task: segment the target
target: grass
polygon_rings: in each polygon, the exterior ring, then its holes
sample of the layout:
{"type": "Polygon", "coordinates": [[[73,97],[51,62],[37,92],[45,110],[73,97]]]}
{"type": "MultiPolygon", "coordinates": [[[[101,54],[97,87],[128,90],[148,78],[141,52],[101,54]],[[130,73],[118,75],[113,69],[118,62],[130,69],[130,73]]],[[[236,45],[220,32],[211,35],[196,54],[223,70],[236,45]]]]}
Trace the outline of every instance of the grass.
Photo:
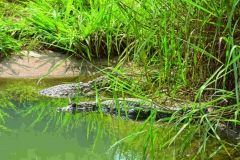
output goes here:
{"type": "MultiPolygon", "coordinates": [[[[125,0],[120,2],[112,0],[93,1],[77,0],[37,0],[31,1],[0,2],[1,9],[0,34],[0,53],[1,57],[10,57],[9,53],[19,51],[21,48],[39,50],[45,49],[60,50],[68,54],[73,54],[78,57],[82,57],[90,61],[94,58],[103,57],[110,58],[117,55],[119,58],[119,62],[114,72],[123,73],[122,65],[127,62],[132,62],[133,78],[130,84],[122,83],[113,84],[123,96],[126,94],[142,98],[146,97],[163,104],[165,98],[175,101],[181,99],[188,99],[198,103],[207,102],[206,107],[222,106],[221,110],[216,110],[214,114],[219,116],[214,118],[214,115],[202,116],[202,121],[207,121],[206,125],[198,127],[208,131],[216,121],[227,121],[239,124],[238,114],[239,110],[239,87],[238,83],[239,67],[239,1],[235,0],[205,1],[201,0],[193,1],[188,0],[180,1],[159,1],[155,0],[137,1],[131,1],[125,0]],[[232,112],[233,117],[226,116],[224,111],[232,112]],[[164,96],[160,93],[164,90],[164,96]]],[[[145,150],[150,145],[154,149],[154,142],[150,139],[153,129],[151,129],[146,136],[144,153],[150,153],[145,150]]],[[[207,142],[206,133],[196,155],[200,155],[204,160],[204,153],[207,142]]],[[[193,112],[186,117],[186,128],[191,124],[193,112]]],[[[182,149],[190,146],[190,140],[185,139],[182,149]]],[[[224,144],[215,133],[211,136],[217,137],[224,148],[224,144]]],[[[183,149],[182,156],[186,156],[187,152],[183,149]]],[[[178,134],[169,142],[173,143],[178,134]]],[[[189,134],[191,138],[195,134],[189,134]]],[[[151,149],[150,154],[155,153],[151,149]]],[[[225,151],[231,156],[227,149],[225,151]]],[[[178,132],[183,131],[184,127],[178,132]]],[[[213,154],[217,154],[217,150],[213,154]]]]}

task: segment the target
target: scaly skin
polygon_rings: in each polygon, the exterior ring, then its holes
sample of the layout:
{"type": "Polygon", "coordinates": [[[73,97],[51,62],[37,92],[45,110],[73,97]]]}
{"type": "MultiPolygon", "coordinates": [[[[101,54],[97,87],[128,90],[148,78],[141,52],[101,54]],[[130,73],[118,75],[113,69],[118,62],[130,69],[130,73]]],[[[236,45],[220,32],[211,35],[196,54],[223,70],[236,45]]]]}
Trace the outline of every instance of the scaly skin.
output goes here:
{"type": "MultiPolygon", "coordinates": [[[[87,112],[98,112],[100,109],[103,113],[108,114],[109,114],[117,116],[119,112],[121,114],[119,114],[122,118],[126,117],[129,117],[130,119],[135,120],[140,118],[144,118],[145,119],[150,116],[152,111],[156,111],[156,119],[160,119],[170,117],[172,116],[172,114],[176,113],[180,115],[184,113],[184,109],[177,107],[158,106],[151,101],[149,100],[143,100],[135,98],[129,98],[121,99],[123,98],[119,98],[115,100],[107,100],[102,102],[101,101],[99,105],[95,102],[81,102],[77,104],[76,103],[72,103],[69,105],[65,107],[61,108],[57,108],[58,113],[59,112],[68,112],[72,113],[87,112]]],[[[189,108],[186,110],[188,111],[191,109],[189,108]]]]}
{"type": "Polygon", "coordinates": [[[65,84],[58,85],[39,91],[38,93],[45,96],[55,98],[74,98],[78,96],[87,96],[91,95],[91,93],[95,92],[95,84],[98,89],[101,89],[108,85],[108,80],[104,75],[86,83],[80,82],[81,83],[65,84]]]}
{"type": "MultiPolygon", "coordinates": [[[[177,113],[183,114],[184,112],[182,108],[176,107],[158,106],[150,100],[145,100],[134,98],[127,98],[123,99],[119,98],[115,100],[108,100],[101,102],[99,106],[96,102],[81,102],[77,104],[71,103],[70,105],[63,108],[58,108],[57,110],[58,112],[67,111],[71,113],[84,112],[95,111],[99,111],[100,106],[103,112],[105,113],[118,114],[118,110],[122,114],[132,115],[137,116],[144,117],[148,117],[153,109],[157,111],[157,116],[159,119],[165,117],[169,117],[175,112],[179,112],[177,113]]],[[[95,92],[95,88],[101,89],[109,84],[109,82],[106,76],[102,76],[86,83],[81,82],[72,84],[66,84],[54,86],[43,90],[39,92],[39,94],[50,97],[59,98],[72,98],[78,96],[87,96],[90,92],[95,92]]],[[[188,107],[187,111],[191,110],[188,107]]]]}

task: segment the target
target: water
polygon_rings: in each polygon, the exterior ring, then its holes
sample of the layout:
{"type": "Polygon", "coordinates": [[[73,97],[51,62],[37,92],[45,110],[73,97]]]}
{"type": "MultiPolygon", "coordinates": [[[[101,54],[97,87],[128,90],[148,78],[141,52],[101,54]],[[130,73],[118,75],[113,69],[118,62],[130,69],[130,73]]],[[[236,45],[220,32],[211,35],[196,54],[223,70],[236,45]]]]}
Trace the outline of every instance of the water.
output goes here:
{"type": "MultiPolygon", "coordinates": [[[[94,118],[88,115],[84,116],[80,120],[78,116],[77,122],[73,122],[76,120],[71,114],[66,114],[58,115],[55,119],[51,117],[45,117],[34,124],[38,116],[37,112],[30,114],[24,117],[14,111],[8,111],[8,113],[11,117],[4,118],[5,124],[10,130],[8,131],[1,131],[0,140],[1,144],[0,147],[0,159],[9,160],[80,160],[111,160],[115,159],[122,160],[127,160],[126,156],[120,155],[120,151],[117,150],[113,151],[108,151],[116,139],[111,130],[105,129],[103,123],[94,122],[90,122],[89,119],[102,119],[98,116],[96,114],[94,118]],[[67,120],[66,125],[62,126],[64,122],[58,125],[59,117],[63,117],[63,121],[67,120]]],[[[126,155],[131,154],[134,159],[138,159],[136,155],[130,151],[124,151],[126,155]]],[[[21,105],[17,107],[21,108],[26,108],[26,103],[24,107],[21,105]]],[[[49,112],[51,112],[51,108],[49,112]]]]}
{"type": "Polygon", "coordinates": [[[82,122],[81,127],[77,128],[69,129],[67,132],[67,127],[63,127],[60,132],[54,120],[50,122],[46,131],[43,132],[46,127],[46,125],[49,121],[49,119],[44,119],[37,123],[33,126],[30,125],[36,119],[37,115],[33,114],[23,117],[16,114],[11,114],[13,118],[5,118],[5,126],[11,129],[10,133],[9,131],[1,132],[0,141],[1,142],[0,149],[1,147],[0,159],[11,160],[15,160],[19,159],[24,160],[28,160],[32,159],[37,160],[57,160],[72,159],[70,160],[94,159],[94,157],[99,159],[108,159],[106,154],[105,154],[111,144],[110,137],[109,133],[105,133],[95,142],[97,136],[97,132],[91,132],[89,135],[87,132],[87,123],[82,122]]]}
{"type": "MultiPolygon", "coordinates": [[[[111,160],[115,159],[122,160],[128,159],[128,155],[131,154],[132,159],[138,159],[131,150],[124,150],[124,156],[119,146],[110,151],[109,149],[118,139],[118,137],[107,123],[101,122],[105,119],[110,122],[113,118],[108,116],[104,117],[101,117],[97,114],[79,114],[74,116],[68,113],[56,113],[56,107],[68,104],[68,99],[60,99],[44,98],[31,91],[37,89],[36,84],[37,80],[17,81],[15,80],[16,83],[8,83],[12,82],[6,79],[8,84],[1,83],[0,104],[1,102],[0,109],[1,113],[8,114],[2,120],[0,116],[0,125],[9,128],[7,129],[0,129],[0,160],[93,160],[102,160],[111,160]],[[13,109],[9,106],[16,106],[16,109],[13,109]],[[9,99],[16,99],[16,100],[9,101],[9,99]]],[[[50,81],[47,85],[53,85],[63,83],[55,80],[50,81]]]]}
{"type": "MultiPolygon", "coordinates": [[[[182,148],[183,139],[187,136],[180,134],[177,140],[170,145],[164,145],[171,137],[179,131],[178,128],[174,129],[172,134],[168,135],[168,131],[171,129],[171,124],[161,123],[156,123],[150,137],[148,136],[150,125],[143,126],[145,122],[134,122],[126,121],[108,116],[101,116],[96,113],[79,114],[73,115],[66,113],[56,113],[56,107],[60,106],[64,106],[68,104],[68,99],[62,99],[44,98],[34,93],[36,89],[36,80],[29,80],[22,83],[18,81],[16,85],[2,85],[0,97],[0,107],[1,115],[8,114],[9,116],[0,117],[0,124],[10,130],[0,128],[0,160],[90,160],[127,160],[150,159],[157,159],[170,160],[176,158],[180,158],[178,150],[187,151],[182,148]],[[7,109],[12,104],[16,105],[16,109],[7,109]],[[116,145],[115,143],[126,137],[125,141],[116,145]],[[143,157],[143,150],[146,150],[147,156],[143,157]],[[145,143],[148,138],[149,144],[145,143]],[[25,88],[23,84],[27,85],[25,88]],[[14,93],[11,91],[18,91],[14,93]],[[14,98],[18,100],[13,101],[14,98]]],[[[188,153],[185,159],[192,159],[196,153],[203,137],[195,137],[189,145],[188,153]]],[[[208,157],[219,148],[219,143],[213,139],[209,139],[207,144],[206,155],[208,157]]],[[[217,152],[219,153],[210,159],[226,159],[230,158],[223,147],[217,152]]],[[[237,149],[226,146],[232,157],[239,156],[232,151],[237,149]]],[[[54,80],[48,82],[49,86],[61,83],[54,80]]],[[[199,154],[196,159],[201,159],[199,154]]],[[[190,128],[187,128],[190,134],[191,134],[190,128]]]]}

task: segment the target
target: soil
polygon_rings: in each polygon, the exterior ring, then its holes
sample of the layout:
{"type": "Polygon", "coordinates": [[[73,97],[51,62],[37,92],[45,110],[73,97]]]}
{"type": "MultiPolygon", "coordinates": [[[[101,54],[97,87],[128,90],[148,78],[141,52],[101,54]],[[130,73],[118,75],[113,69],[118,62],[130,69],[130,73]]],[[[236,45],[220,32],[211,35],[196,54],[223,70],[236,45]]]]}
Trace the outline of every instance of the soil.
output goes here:
{"type": "MultiPolygon", "coordinates": [[[[49,77],[52,76],[56,77],[61,76],[71,76],[88,75],[93,74],[98,70],[90,63],[83,59],[77,60],[74,56],[63,54],[56,52],[49,51],[47,52],[23,51],[7,58],[5,58],[0,60],[0,78],[12,78],[41,77],[45,76],[49,77]]],[[[96,63],[98,63],[101,61],[101,64],[96,64],[96,66],[107,64],[106,60],[101,60],[96,63]]]]}

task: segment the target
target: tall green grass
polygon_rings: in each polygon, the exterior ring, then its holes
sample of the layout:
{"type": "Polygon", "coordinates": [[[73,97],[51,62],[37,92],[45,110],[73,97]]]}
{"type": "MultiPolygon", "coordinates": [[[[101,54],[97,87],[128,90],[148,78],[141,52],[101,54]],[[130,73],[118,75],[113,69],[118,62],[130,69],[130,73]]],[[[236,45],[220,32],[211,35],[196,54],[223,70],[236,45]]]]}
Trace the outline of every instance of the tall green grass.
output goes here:
{"type": "MultiPolygon", "coordinates": [[[[132,79],[131,84],[121,85],[112,85],[124,93],[123,88],[130,88],[126,93],[135,97],[155,99],[158,103],[164,103],[165,99],[173,101],[187,99],[200,103],[201,107],[224,106],[233,106],[231,107],[222,107],[213,114],[222,116],[202,115],[201,120],[205,125],[197,127],[205,131],[197,152],[196,157],[200,155],[203,160],[208,137],[207,131],[213,128],[213,123],[220,122],[231,122],[239,125],[238,111],[239,95],[238,77],[239,73],[239,16],[239,1],[233,0],[206,1],[202,0],[190,1],[191,0],[175,1],[140,0],[132,1],[126,0],[122,1],[108,0],[96,1],[74,0],[37,0],[18,3],[19,6],[26,6],[19,12],[13,12],[18,9],[11,8],[12,15],[6,15],[8,5],[14,5],[10,3],[0,3],[3,7],[0,25],[0,37],[4,38],[1,42],[1,54],[7,56],[11,50],[20,50],[24,45],[29,49],[41,49],[45,48],[56,49],[92,60],[93,58],[107,56],[109,59],[116,54],[119,58],[119,63],[116,67],[119,73],[125,72],[120,67],[126,62],[132,62],[134,72],[130,73],[138,78],[132,79]],[[17,15],[23,19],[17,22],[10,20],[17,15]],[[231,112],[233,117],[226,116],[225,111],[231,112]]],[[[180,125],[179,133],[164,145],[171,144],[192,122],[194,113],[199,109],[195,109],[185,117],[186,125],[181,126],[179,121],[176,126],[180,125]]],[[[143,153],[147,153],[146,149],[150,143],[150,153],[153,154],[154,142],[151,138],[153,128],[147,131],[143,153]]],[[[195,134],[188,134],[181,147],[183,158],[189,152],[184,149],[189,147],[195,134]]],[[[214,135],[221,143],[221,147],[225,148],[224,143],[214,131],[214,135]]],[[[230,152],[226,149],[227,153],[231,156],[230,152]]],[[[217,154],[218,150],[211,155],[217,154]]]]}
{"type": "Polygon", "coordinates": [[[18,9],[21,10],[23,6],[19,5],[15,6],[1,1],[0,4],[0,9],[1,7],[0,14],[0,37],[1,41],[0,42],[0,58],[9,56],[11,52],[18,51],[21,49],[23,43],[22,40],[21,33],[23,30],[23,23],[19,23],[18,21],[20,18],[20,17],[19,13],[14,12],[18,9]]]}

